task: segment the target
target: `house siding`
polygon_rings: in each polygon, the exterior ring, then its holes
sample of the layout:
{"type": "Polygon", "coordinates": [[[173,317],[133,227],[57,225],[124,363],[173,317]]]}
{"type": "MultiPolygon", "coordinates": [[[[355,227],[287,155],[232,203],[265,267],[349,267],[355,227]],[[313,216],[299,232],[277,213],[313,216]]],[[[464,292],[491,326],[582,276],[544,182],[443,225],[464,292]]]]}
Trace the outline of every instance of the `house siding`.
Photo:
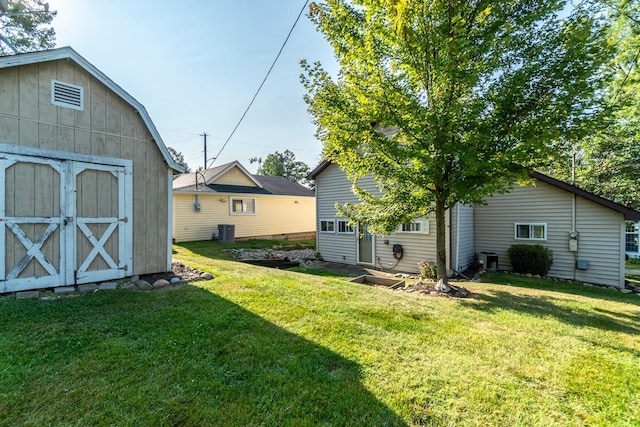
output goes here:
{"type": "Polygon", "coordinates": [[[196,194],[174,193],[173,202],[173,236],[176,242],[207,240],[211,239],[211,232],[218,232],[218,224],[235,224],[235,238],[259,237],[285,234],[310,233],[315,232],[315,198],[311,197],[291,196],[264,196],[248,194],[229,195],[225,194],[197,194],[200,204],[200,212],[193,211],[196,194]],[[230,198],[256,198],[256,214],[250,214],[230,215],[230,198]]]}
{"type": "MultiPolygon", "coordinates": [[[[336,203],[358,202],[358,198],[351,192],[352,184],[336,164],[331,164],[316,177],[317,235],[317,248],[324,260],[354,265],[358,264],[357,255],[358,238],[357,234],[324,233],[320,231],[320,221],[342,219],[336,215],[336,203]]],[[[429,234],[413,233],[392,233],[386,236],[374,236],[375,266],[383,268],[411,272],[418,272],[418,262],[424,260],[435,260],[436,230],[435,219],[433,215],[428,218],[429,224],[429,234]],[[398,262],[393,257],[392,249],[394,244],[402,244],[404,252],[403,258],[398,262]]],[[[377,191],[376,185],[372,177],[368,177],[359,182],[360,186],[371,192],[377,191]]]]}
{"type": "Polygon", "coordinates": [[[215,180],[215,184],[237,185],[244,186],[256,187],[256,183],[253,181],[243,172],[237,167],[233,167],[215,180]]]}
{"type": "Polygon", "coordinates": [[[476,251],[497,252],[499,257],[499,269],[512,270],[507,253],[510,246],[514,244],[540,244],[553,250],[553,264],[549,272],[549,276],[621,287],[624,282],[624,273],[621,269],[622,246],[621,231],[624,226],[624,218],[622,214],[580,197],[576,197],[576,230],[580,233],[578,258],[589,260],[589,270],[574,270],[576,253],[569,251],[568,233],[572,230],[572,194],[537,180],[536,186],[515,186],[511,192],[506,194],[497,194],[488,199],[486,205],[475,207],[475,229],[476,251]],[[516,240],[514,236],[514,223],[547,223],[547,241],[516,240]]]}
{"type": "Polygon", "coordinates": [[[452,243],[451,252],[451,268],[459,271],[463,271],[476,261],[474,226],[474,207],[458,204],[451,210],[451,239],[452,243]],[[459,248],[457,246],[456,237],[459,239],[459,248]],[[458,256],[459,260],[456,260],[456,255],[458,256]],[[458,226],[460,229],[458,233],[458,226]]]}
{"type": "Polygon", "coordinates": [[[66,59],[0,69],[0,143],[31,147],[63,152],[101,156],[131,160],[133,164],[133,274],[142,274],[166,271],[170,261],[168,257],[168,211],[170,194],[166,185],[168,166],[143,120],[136,110],[75,62],[66,59]],[[78,111],[51,104],[51,79],[58,80],[84,87],[84,110],[78,111]]]}

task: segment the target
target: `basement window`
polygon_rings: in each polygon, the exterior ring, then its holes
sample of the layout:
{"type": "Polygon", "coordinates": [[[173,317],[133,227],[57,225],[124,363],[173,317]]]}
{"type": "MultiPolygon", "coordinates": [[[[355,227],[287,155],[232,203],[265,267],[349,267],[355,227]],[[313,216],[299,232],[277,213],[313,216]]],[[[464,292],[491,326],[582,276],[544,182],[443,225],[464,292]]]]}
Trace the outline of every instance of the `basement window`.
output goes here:
{"type": "Polygon", "coordinates": [[[51,80],[51,103],[54,105],[81,111],[83,110],[83,88],[79,86],[56,80],[51,80]]]}
{"type": "Polygon", "coordinates": [[[255,199],[251,198],[231,198],[230,201],[231,207],[230,205],[231,215],[252,214],[256,214],[256,203],[255,199]]]}
{"type": "Polygon", "coordinates": [[[514,223],[515,235],[515,240],[547,240],[547,223],[514,223]]]}

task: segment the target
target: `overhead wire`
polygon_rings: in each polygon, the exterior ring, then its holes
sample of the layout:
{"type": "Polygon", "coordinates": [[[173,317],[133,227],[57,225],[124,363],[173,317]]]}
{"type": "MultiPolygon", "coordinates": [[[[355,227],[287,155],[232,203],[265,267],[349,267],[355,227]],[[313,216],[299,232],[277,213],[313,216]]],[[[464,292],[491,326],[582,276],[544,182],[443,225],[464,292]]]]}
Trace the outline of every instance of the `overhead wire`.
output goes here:
{"type": "Polygon", "coordinates": [[[221,154],[231,139],[249,111],[261,90],[274,67],[289,39],[299,20],[308,4],[309,0],[305,0],[304,4],[286,37],[275,58],[250,102],[237,123],[230,134],[227,138],[217,154],[212,158],[211,166],[221,154]]]}

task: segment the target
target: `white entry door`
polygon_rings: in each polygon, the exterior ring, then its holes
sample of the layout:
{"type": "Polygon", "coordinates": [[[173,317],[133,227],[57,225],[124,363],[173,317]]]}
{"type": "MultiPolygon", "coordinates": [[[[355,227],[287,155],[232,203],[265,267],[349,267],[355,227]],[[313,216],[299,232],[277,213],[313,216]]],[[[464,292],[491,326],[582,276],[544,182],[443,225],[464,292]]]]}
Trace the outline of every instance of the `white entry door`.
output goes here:
{"type": "Polygon", "coordinates": [[[132,247],[130,239],[131,197],[131,172],[129,167],[2,153],[0,157],[0,249],[0,293],[116,279],[130,275],[132,264],[132,247]]]}

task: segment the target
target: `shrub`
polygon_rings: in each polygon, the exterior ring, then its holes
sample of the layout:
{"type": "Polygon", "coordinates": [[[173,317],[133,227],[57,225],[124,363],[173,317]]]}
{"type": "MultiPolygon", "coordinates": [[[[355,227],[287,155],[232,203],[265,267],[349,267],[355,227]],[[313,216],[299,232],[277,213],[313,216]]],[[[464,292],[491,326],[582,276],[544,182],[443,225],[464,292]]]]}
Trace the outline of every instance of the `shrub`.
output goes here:
{"type": "Polygon", "coordinates": [[[426,279],[437,280],[437,270],[436,263],[428,260],[424,260],[417,263],[419,268],[421,278],[426,279]]]}
{"type": "Polygon", "coordinates": [[[508,251],[508,255],[514,271],[518,273],[528,273],[543,276],[547,274],[553,262],[553,252],[549,249],[540,245],[535,245],[517,244],[511,246],[508,251]]]}

